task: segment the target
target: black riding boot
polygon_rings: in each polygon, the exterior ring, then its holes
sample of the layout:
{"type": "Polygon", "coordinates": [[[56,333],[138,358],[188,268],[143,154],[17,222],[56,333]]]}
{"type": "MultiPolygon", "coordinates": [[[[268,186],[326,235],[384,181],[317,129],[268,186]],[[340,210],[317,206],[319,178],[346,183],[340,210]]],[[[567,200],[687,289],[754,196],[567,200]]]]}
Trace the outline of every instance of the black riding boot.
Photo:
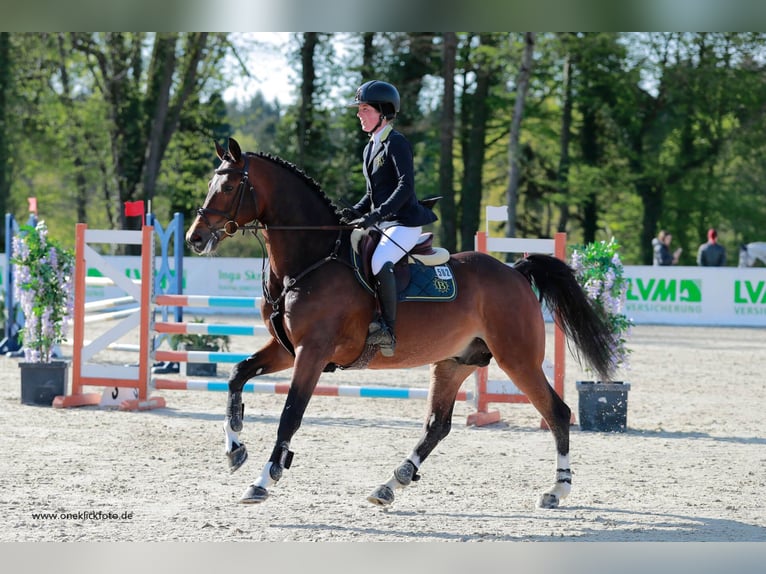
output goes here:
{"type": "Polygon", "coordinates": [[[398,301],[393,262],[387,262],[375,277],[378,296],[380,303],[382,316],[380,322],[374,322],[370,324],[367,341],[368,344],[379,344],[381,355],[388,357],[393,356],[396,344],[394,333],[398,301]]]}

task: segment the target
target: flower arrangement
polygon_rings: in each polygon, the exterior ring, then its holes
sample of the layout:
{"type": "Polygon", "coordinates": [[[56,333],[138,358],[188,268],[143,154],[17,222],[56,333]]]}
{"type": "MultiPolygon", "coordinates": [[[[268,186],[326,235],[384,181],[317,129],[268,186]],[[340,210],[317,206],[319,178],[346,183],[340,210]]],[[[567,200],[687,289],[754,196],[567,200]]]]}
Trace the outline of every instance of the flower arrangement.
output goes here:
{"type": "Polygon", "coordinates": [[[48,228],[43,220],[35,226],[22,226],[19,233],[13,238],[13,256],[11,261],[15,268],[14,296],[18,301],[25,317],[25,324],[20,333],[25,361],[37,363],[51,363],[54,346],[62,342],[68,329],[73,309],[73,275],[75,258],[73,252],[63,248],[48,236],[48,228]]]}
{"type": "Polygon", "coordinates": [[[571,265],[581,285],[589,298],[606,319],[617,341],[616,348],[611,349],[611,356],[616,368],[629,368],[629,352],[627,341],[633,322],[623,312],[625,305],[628,283],[623,274],[623,267],[618,252],[619,246],[613,237],[609,242],[603,241],[591,243],[585,246],[578,246],[572,251],[571,265]]]}

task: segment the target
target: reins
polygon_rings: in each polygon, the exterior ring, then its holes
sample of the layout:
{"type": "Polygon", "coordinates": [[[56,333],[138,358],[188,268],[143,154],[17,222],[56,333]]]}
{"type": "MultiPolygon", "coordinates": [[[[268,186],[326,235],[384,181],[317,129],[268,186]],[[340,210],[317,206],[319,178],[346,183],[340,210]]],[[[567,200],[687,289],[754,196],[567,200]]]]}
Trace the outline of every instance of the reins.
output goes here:
{"type": "MultiPolygon", "coordinates": [[[[270,304],[276,313],[279,309],[279,304],[284,298],[295,286],[302,278],[327,263],[336,261],[354,269],[353,265],[350,261],[346,261],[339,257],[342,233],[345,227],[339,226],[335,226],[340,228],[332,250],[330,254],[312,264],[306,268],[297,275],[288,279],[278,297],[273,298],[269,292],[266,280],[265,267],[267,266],[265,257],[262,262],[262,288],[265,300],[270,304]]],[[[265,247],[260,236],[254,233],[264,251],[265,247]]]]}

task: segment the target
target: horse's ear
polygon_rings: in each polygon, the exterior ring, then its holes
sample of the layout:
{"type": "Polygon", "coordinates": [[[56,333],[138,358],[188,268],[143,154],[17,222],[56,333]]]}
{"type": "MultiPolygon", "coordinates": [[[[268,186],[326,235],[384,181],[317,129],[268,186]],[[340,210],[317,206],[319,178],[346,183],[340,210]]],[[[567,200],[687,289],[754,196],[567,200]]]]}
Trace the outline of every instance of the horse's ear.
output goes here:
{"type": "Polygon", "coordinates": [[[229,138],[228,143],[228,149],[229,153],[232,157],[235,163],[237,163],[240,161],[242,154],[240,146],[237,141],[233,138],[229,138]]]}
{"type": "Polygon", "coordinates": [[[223,147],[216,141],[214,142],[217,156],[221,161],[224,161],[225,149],[224,151],[223,147]]]}

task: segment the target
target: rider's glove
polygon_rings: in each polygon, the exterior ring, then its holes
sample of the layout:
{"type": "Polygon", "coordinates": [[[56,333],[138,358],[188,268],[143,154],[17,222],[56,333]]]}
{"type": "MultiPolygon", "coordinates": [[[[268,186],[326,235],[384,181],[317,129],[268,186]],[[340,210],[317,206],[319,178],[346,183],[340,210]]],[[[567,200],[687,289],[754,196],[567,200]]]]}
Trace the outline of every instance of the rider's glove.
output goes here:
{"type": "Polygon", "coordinates": [[[373,211],[363,216],[353,220],[348,224],[360,228],[365,229],[375,225],[375,224],[379,222],[381,218],[379,212],[373,211]]]}
{"type": "Polygon", "coordinates": [[[360,212],[356,209],[347,207],[340,210],[339,214],[341,222],[346,224],[350,224],[354,220],[360,216],[360,212]]]}

